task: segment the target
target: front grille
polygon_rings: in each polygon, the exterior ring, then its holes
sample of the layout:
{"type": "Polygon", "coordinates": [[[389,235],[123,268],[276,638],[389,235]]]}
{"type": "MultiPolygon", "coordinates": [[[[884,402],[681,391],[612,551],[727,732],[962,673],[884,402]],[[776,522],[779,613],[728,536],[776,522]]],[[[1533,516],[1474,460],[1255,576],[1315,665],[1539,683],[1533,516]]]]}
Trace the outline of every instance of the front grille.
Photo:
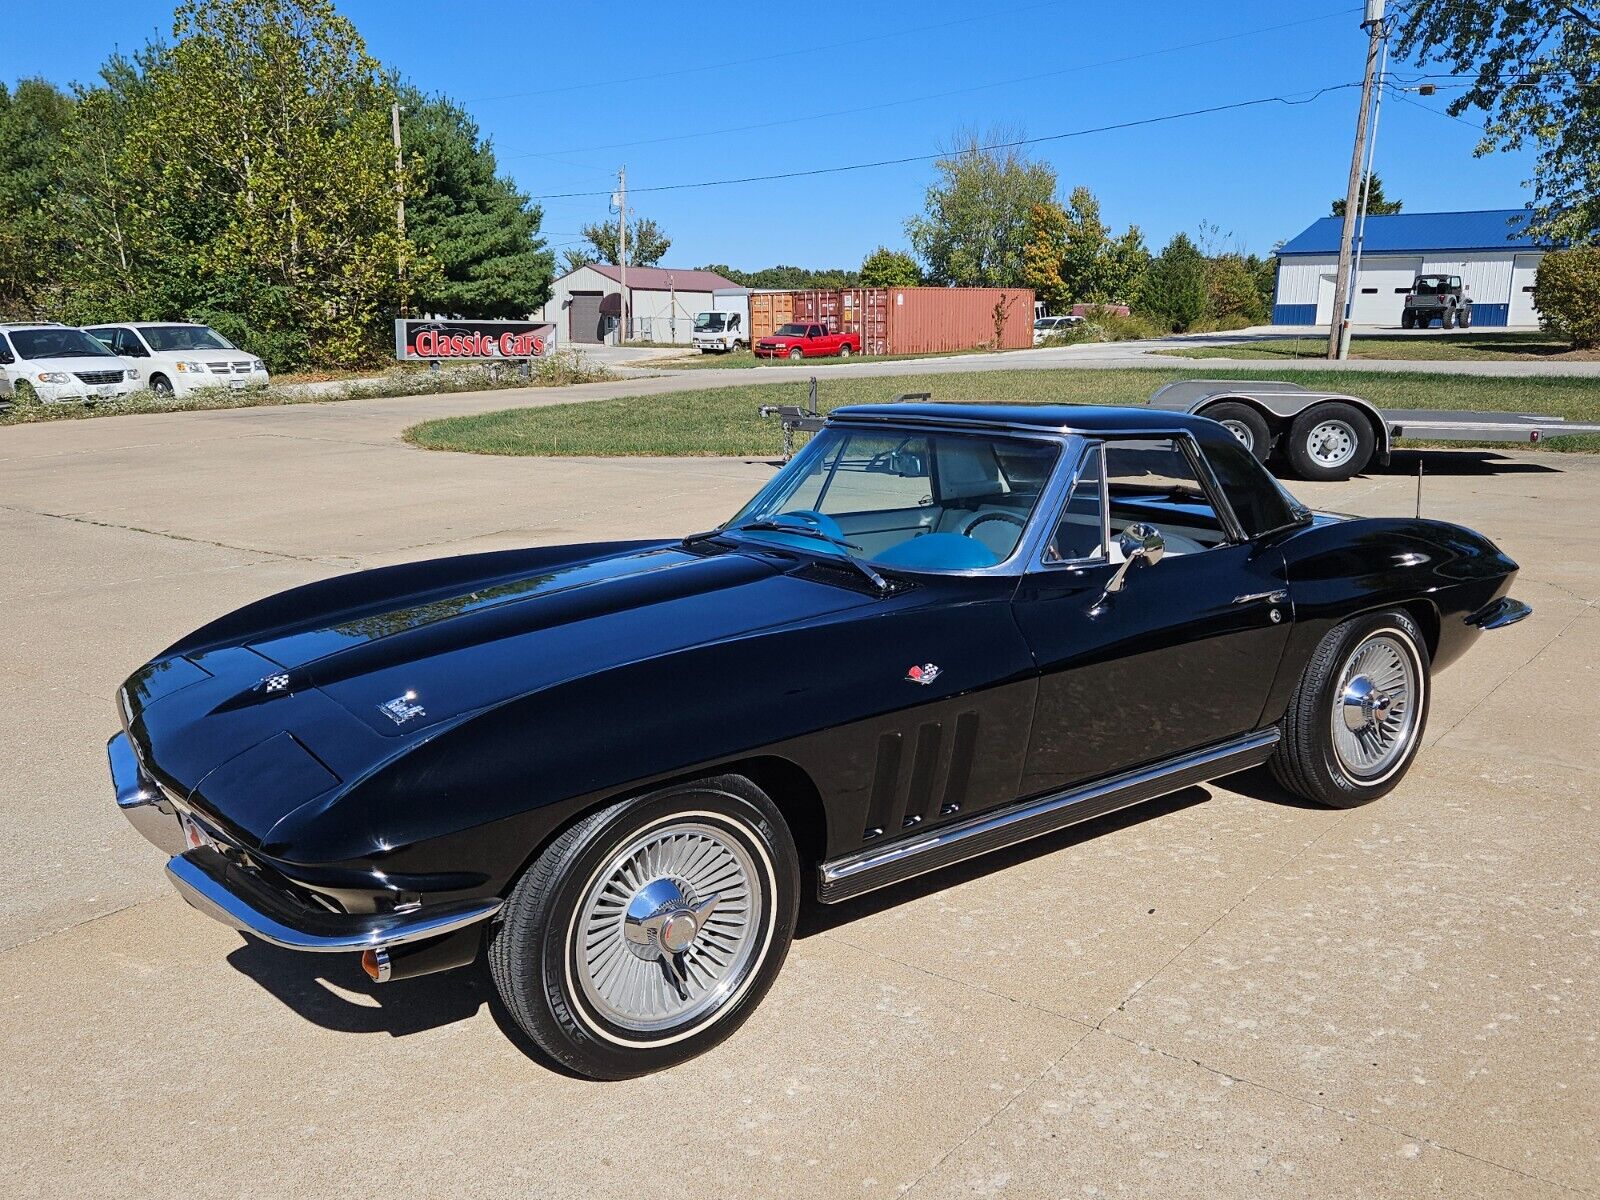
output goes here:
{"type": "Polygon", "coordinates": [[[76,377],[85,384],[98,385],[115,383],[123,380],[124,374],[122,370],[75,372],[76,377]]]}

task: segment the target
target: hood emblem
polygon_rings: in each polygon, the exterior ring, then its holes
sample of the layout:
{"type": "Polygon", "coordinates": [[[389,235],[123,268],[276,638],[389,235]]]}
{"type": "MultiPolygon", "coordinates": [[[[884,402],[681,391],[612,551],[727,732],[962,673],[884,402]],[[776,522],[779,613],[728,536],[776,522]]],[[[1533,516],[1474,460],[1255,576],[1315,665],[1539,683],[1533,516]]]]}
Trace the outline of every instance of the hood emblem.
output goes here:
{"type": "Polygon", "coordinates": [[[932,684],[942,673],[942,669],[932,662],[919,665],[912,665],[905,676],[905,680],[925,686],[932,684]]]}
{"type": "Polygon", "coordinates": [[[416,703],[416,692],[408,691],[376,707],[399,726],[417,717],[426,715],[424,707],[416,703]]]}
{"type": "Polygon", "coordinates": [[[266,676],[257,685],[262,692],[268,694],[280,693],[288,690],[291,676],[286,672],[266,676]]]}

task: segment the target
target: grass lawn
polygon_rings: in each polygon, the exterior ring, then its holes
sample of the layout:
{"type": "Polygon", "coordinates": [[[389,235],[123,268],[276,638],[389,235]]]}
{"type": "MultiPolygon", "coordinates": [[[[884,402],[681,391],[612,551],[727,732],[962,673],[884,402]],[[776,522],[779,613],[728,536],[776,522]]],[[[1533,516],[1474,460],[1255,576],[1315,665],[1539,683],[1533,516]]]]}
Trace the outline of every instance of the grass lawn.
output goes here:
{"type": "MultiPolygon", "coordinates": [[[[642,365],[654,368],[673,369],[764,369],[769,367],[786,368],[814,368],[861,360],[859,355],[848,359],[837,357],[794,360],[786,358],[771,358],[759,359],[747,349],[717,354],[705,354],[697,351],[683,357],[654,360],[642,365]]],[[[929,358],[940,358],[991,353],[983,348],[927,353],[871,356],[870,362],[899,361],[929,358]]]]}
{"type": "MultiPolygon", "coordinates": [[[[1409,336],[1389,335],[1358,335],[1352,338],[1350,357],[1358,359],[1432,361],[1485,360],[1516,361],[1582,360],[1597,357],[1591,352],[1576,352],[1566,343],[1541,332],[1471,331],[1409,336]]],[[[1199,359],[1214,358],[1251,359],[1300,359],[1325,357],[1327,338],[1326,334],[1291,338],[1277,338],[1225,347],[1179,348],[1155,352],[1168,356],[1199,359]]]]}
{"type": "MultiPolygon", "coordinates": [[[[776,420],[758,416],[763,404],[805,404],[807,380],[794,377],[738,386],[508,410],[432,420],[406,430],[406,439],[421,448],[493,454],[564,456],[774,456],[781,452],[781,430],[776,420]]],[[[1260,372],[1051,369],[819,380],[819,402],[824,410],[847,404],[884,402],[903,392],[929,391],[939,401],[1037,403],[1137,404],[1162,384],[1181,378],[1253,378],[1260,372]]],[[[1600,385],[1583,378],[1501,378],[1411,374],[1312,372],[1298,372],[1295,379],[1311,389],[1349,390],[1382,406],[1514,410],[1600,421],[1600,385]]],[[[1600,450],[1600,437],[1560,438],[1551,448],[1600,450]]]]}

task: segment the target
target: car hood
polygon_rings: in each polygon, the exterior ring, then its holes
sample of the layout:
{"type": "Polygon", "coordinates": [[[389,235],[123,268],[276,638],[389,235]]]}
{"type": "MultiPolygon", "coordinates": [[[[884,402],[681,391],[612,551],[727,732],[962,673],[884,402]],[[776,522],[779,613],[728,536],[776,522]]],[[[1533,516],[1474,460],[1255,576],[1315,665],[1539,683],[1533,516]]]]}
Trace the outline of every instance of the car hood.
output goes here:
{"type": "Polygon", "coordinates": [[[73,373],[80,371],[126,370],[131,364],[126,358],[111,356],[70,356],[19,360],[13,367],[19,367],[28,372],[58,371],[73,373]]]}
{"type": "Polygon", "coordinates": [[[388,596],[352,605],[343,598],[364,583],[358,574],[302,589],[308,602],[326,594],[324,609],[292,604],[295,592],[262,604],[263,620],[225,618],[212,628],[232,635],[216,639],[203,630],[131,677],[122,692],[125,723],[147,767],[165,787],[202,807],[230,831],[260,845],[278,820],[303,803],[352,783],[444,727],[511,700],[593,674],[869,604],[870,596],[793,574],[794,560],[733,551],[699,554],[672,543],[565,561],[507,575],[501,555],[486,556],[482,574],[427,587],[448,561],[380,572],[388,596]],[[291,621],[272,617],[299,608],[291,621]]]}

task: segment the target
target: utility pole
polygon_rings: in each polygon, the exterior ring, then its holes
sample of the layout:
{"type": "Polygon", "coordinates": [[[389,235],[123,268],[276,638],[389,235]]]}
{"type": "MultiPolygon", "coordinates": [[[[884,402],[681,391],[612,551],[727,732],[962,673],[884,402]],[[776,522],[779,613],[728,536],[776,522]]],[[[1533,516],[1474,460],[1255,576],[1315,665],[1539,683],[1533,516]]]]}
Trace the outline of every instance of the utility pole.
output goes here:
{"type": "Polygon", "coordinates": [[[1326,357],[1333,361],[1346,357],[1348,350],[1348,331],[1347,310],[1349,306],[1354,235],[1362,194],[1362,179],[1375,78],[1381,50],[1386,36],[1384,18],[1385,0],[1366,0],[1362,28],[1368,32],[1369,40],[1358,121],[1348,180],[1328,347],[1326,357]]]}
{"type": "Polygon", "coordinates": [[[402,295],[401,299],[402,315],[408,315],[408,290],[406,286],[407,266],[405,251],[406,241],[406,225],[403,162],[400,121],[401,105],[396,101],[391,107],[392,138],[395,156],[395,185],[397,200],[397,229],[400,239],[399,271],[402,295]]]}
{"type": "Polygon", "coordinates": [[[625,343],[629,336],[630,320],[630,309],[627,279],[627,244],[626,169],[624,164],[619,170],[619,235],[620,303],[621,326],[619,344],[625,343]]]}

